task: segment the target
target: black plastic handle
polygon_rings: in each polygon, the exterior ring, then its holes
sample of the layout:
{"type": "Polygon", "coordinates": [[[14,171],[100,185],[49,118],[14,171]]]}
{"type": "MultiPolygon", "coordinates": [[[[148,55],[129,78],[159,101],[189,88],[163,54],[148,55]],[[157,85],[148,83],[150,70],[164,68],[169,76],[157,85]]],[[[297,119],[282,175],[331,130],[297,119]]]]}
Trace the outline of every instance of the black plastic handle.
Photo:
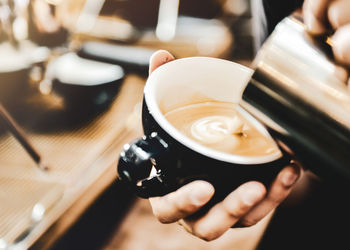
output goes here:
{"type": "Polygon", "coordinates": [[[163,195],[169,192],[169,186],[165,179],[165,174],[159,169],[153,168],[157,171],[151,175],[152,168],[157,164],[157,159],[165,156],[169,150],[169,146],[163,139],[159,137],[157,133],[153,132],[151,135],[141,138],[130,144],[124,145],[124,149],[120,154],[118,166],[118,179],[126,184],[135,190],[136,195],[142,198],[146,198],[163,195]]]}

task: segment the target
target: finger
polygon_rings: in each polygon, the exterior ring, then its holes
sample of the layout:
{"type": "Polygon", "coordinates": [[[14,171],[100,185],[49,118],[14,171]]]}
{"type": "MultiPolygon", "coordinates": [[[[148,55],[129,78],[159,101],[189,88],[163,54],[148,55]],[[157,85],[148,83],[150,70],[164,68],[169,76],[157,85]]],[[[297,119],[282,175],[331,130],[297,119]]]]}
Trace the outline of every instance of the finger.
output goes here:
{"type": "Polygon", "coordinates": [[[347,83],[349,79],[349,73],[347,69],[340,65],[335,65],[333,73],[334,76],[342,82],[347,83]]]}
{"type": "Polygon", "coordinates": [[[304,22],[310,32],[314,34],[322,34],[326,32],[328,23],[327,16],[327,11],[328,5],[330,0],[305,0],[303,6],[303,10],[304,22]]]}
{"type": "Polygon", "coordinates": [[[175,222],[197,211],[206,203],[210,200],[214,193],[214,187],[210,183],[203,181],[195,181],[186,185],[171,193],[161,197],[155,197],[149,199],[152,207],[153,212],[160,222],[165,223],[170,223],[175,222]]]}
{"type": "Polygon", "coordinates": [[[350,17],[349,13],[350,7],[350,1],[348,0],[336,0],[338,1],[334,1],[330,2],[328,10],[328,18],[330,23],[334,29],[336,29],[342,26],[350,23],[350,17]]]}
{"type": "Polygon", "coordinates": [[[333,36],[332,39],[333,49],[334,55],[337,61],[338,61],[345,64],[350,65],[350,24],[347,24],[347,25],[340,27],[333,36]]]}
{"type": "Polygon", "coordinates": [[[250,226],[254,225],[262,219],[278,206],[288,195],[291,191],[293,187],[300,175],[300,167],[292,165],[294,166],[288,166],[283,169],[278,175],[272,184],[266,197],[266,198],[255,207],[246,215],[239,221],[240,225],[246,226],[250,226]]]}
{"type": "Polygon", "coordinates": [[[213,240],[219,237],[235,224],[244,215],[265,197],[266,191],[264,185],[259,182],[252,181],[243,184],[230,194],[221,202],[212,207],[204,216],[196,220],[186,219],[187,225],[191,228],[191,232],[198,237],[207,241],[213,240]]]}
{"type": "Polygon", "coordinates": [[[164,50],[159,50],[152,54],[152,55],[150,59],[149,68],[149,74],[151,74],[155,69],[164,64],[175,59],[173,55],[171,55],[168,51],[164,50]]]}

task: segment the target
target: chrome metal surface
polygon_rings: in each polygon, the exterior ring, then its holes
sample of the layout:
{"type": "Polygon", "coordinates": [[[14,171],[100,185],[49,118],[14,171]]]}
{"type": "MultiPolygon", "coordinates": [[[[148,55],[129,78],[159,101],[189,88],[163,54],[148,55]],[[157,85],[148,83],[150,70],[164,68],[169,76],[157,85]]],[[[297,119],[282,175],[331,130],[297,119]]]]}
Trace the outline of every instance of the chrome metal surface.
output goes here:
{"type": "Polygon", "coordinates": [[[327,37],[313,37],[308,34],[301,20],[293,15],[281,21],[276,27],[274,31],[264,44],[253,63],[255,72],[250,82],[244,92],[242,106],[259,119],[269,128],[272,135],[288,151],[292,151],[298,161],[326,180],[338,181],[341,179],[350,180],[350,159],[348,151],[350,147],[350,93],[346,84],[348,77],[347,69],[335,62],[332,55],[331,40],[327,37]]]}

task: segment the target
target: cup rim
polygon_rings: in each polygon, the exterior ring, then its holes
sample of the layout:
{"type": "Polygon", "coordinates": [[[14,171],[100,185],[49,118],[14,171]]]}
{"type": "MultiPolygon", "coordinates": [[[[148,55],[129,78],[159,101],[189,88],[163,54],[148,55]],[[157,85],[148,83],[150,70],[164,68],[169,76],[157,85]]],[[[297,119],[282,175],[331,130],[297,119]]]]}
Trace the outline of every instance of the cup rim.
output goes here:
{"type": "MultiPolygon", "coordinates": [[[[157,76],[160,72],[165,71],[170,67],[173,67],[183,62],[192,60],[195,61],[199,60],[210,63],[214,62],[229,63],[234,67],[236,67],[246,74],[252,75],[253,70],[247,67],[237,63],[223,59],[208,57],[188,57],[174,60],[159,67],[148,77],[144,90],[144,98],[150,113],[154,119],[162,129],[177,141],[192,150],[202,155],[225,162],[245,165],[262,164],[272,162],[279,159],[283,156],[280,150],[272,154],[261,156],[244,156],[227,153],[212,149],[197,142],[184,135],[173,126],[163,115],[154,97],[155,91],[154,83],[157,76]]],[[[265,135],[269,137],[273,141],[270,135],[264,126],[244,109],[238,105],[237,111],[245,117],[256,128],[265,135]]]]}

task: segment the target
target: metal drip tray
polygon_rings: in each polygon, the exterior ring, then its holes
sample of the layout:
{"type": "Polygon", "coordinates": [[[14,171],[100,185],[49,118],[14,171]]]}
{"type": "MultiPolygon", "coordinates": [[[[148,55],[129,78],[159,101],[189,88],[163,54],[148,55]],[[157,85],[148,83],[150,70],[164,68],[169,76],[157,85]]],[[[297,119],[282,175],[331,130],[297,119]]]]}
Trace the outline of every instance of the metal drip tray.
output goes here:
{"type": "Polygon", "coordinates": [[[23,179],[5,178],[0,177],[0,242],[14,242],[23,236],[42,219],[46,212],[62,197],[64,190],[64,186],[61,184],[27,180],[23,179]]]}

